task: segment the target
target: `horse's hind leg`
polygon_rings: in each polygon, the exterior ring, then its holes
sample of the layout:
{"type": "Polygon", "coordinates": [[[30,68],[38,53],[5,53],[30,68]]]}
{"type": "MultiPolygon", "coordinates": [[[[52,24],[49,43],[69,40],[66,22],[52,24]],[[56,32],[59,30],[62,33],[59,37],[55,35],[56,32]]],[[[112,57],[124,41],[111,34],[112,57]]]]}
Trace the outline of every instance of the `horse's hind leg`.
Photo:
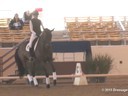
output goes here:
{"type": "Polygon", "coordinates": [[[34,83],[34,86],[38,86],[38,84],[37,80],[35,76],[31,76],[30,74],[27,74],[27,77],[30,84],[33,85],[34,83]]]}
{"type": "Polygon", "coordinates": [[[38,86],[38,82],[35,76],[34,75],[33,80],[34,86],[38,86]]]}
{"type": "Polygon", "coordinates": [[[46,87],[49,88],[50,88],[50,80],[49,76],[47,77],[46,75],[46,87]]]}
{"type": "Polygon", "coordinates": [[[38,84],[37,80],[35,76],[35,67],[34,62],[28,62],[27,67],[28,70],[26,71],[28,71],[27,74],[28,72],[27,76],[29,83],[30,84],[36,86],[38,86],[38,84]]]}
{"type": "Polygon", "coordinates": [[[33,77],[29,74],[27,74],[27,76],[29,84],[31,84],[32,86],[33,82],[33,77]]]}
{"type": "Polygon", "coordinates": [[[25,66],[26,64],[26,70],[28,82],[29,84],[33,85],[33,77],[31,73],[32,65],[31,67],[31,62],[26,62],[25,66]]]}
{"type": "Polygon", "coordinates": [[[38,82],[35,76],[35,63],[33,61],[32,66],[32,73],[31,73],[33,77],[33,80],[34,86],[38,86],[38,82]]]}

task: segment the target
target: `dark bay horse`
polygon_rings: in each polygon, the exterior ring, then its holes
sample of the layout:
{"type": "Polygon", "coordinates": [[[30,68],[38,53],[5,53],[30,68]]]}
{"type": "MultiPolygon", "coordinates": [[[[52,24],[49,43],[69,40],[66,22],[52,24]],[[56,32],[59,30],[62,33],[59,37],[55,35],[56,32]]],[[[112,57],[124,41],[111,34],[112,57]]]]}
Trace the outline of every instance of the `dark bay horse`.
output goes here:
{"type": "MultiPolygon", "coordinates": [[[[43,70],[46,77],[46,87],[49,88],[50,86],[49,69],[48,71],[47,64],[49,64],[51,66],[53,78],[53,84],[56,85],[56,80],[57,78],[55,69],[53,65],[53,58],[51,42],[52,36],[52,31],[55,29],[51,30],[50,30],[46,28],[44,30],[38,38],[36,43],[36,47],[33,46],[34,52],[34,58],[31,62],[29,59],[29,52],[26,51],[26,46],[28,42],[27,40],[24,42],[19,46],[18,47],[15,52],[15,59],[18,69],[20,78],[21,77],[25,75],[27,75],[29,83],[31,83],[32,85],[32,83],[36,86],[38,86],[38,82],[35,76],[37,71],[39,70],[36,70],[36,65],[39,69],[39,67],[43,70]]],[[[42,74],[43,76],[43,73],[42,74]]]]}

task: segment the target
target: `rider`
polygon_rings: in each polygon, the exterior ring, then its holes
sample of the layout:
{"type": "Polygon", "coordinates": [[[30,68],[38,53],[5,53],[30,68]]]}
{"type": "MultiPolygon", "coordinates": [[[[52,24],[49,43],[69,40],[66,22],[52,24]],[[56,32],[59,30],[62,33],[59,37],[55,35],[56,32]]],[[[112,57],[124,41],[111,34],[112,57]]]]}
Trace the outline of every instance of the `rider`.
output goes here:
{"type": "Polygon", "coordinates": [[[42,31],[41,30],[41,25],[44,30],[44,28],[43,24],[39,18],[38,20],[38,16],[39,14],[37,10],[36,9],[33,13],[32,11],[32,18],[29,23],[31,34],[31,36],[28,44],[26,48],[27,51],[29,51],[31,60],[33,58],[32,54],[33,50],[32,52],[33,48],[32,50],[32,44],[35,39],[35,38],[39,37],[42,31]]]}

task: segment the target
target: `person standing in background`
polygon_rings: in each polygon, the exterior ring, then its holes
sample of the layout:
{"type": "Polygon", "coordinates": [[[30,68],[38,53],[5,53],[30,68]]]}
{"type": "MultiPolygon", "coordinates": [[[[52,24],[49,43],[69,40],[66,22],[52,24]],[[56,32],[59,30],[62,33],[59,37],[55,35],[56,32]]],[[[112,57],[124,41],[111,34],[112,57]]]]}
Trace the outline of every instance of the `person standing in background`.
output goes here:
{"type": "Polygon", "coordinates": [[[29,24],[29,22],[32,18],[32,13],[31,15],[30,11],[25,11],[23,15],[23,20],[25,24],[29,24]]]}

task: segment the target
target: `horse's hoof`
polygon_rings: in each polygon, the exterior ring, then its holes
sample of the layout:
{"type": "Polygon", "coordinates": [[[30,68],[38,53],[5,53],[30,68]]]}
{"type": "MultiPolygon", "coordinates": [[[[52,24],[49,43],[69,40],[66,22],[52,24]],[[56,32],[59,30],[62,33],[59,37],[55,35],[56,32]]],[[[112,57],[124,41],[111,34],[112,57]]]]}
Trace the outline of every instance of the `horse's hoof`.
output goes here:
{"type": "Polygon", "coordinates": [[[37,85],[33,85],[36,87],[38,87],[38,83],[37,85]]]}
{"type": "Polygon", "coordinates": [[[53,80],[53,83],[55,87],[56,85],[56,80],[53,80]]]}
{"type": "Polygon", "coordinates": [[[29,62],[35,61],[34,60],[34,58],[33,57],[29,57],[29,62]]]}
{"type": "Polygon", "coordinates": [[[46,87],[49,88],[50,88],[50,84],[47,84],[46,87]]]}
{"type": "Polygon", "coordinates": [[[34,82],[32,81],[28,83],[33,86],[34,84],[34,82]]]}

